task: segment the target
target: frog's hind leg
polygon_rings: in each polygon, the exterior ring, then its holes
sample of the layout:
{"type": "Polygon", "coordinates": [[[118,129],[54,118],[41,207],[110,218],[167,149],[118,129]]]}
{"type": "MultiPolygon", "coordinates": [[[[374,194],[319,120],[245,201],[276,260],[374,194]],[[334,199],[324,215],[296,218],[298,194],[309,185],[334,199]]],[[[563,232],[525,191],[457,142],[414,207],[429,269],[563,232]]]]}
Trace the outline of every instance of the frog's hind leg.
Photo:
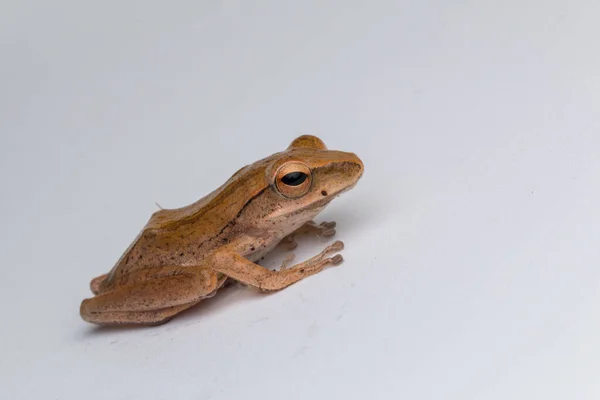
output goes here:
{"type": "Polygon", "coordinates": [[[86,299],[81,303],[80,312],[82,318],[89,322],[102,325],[129,324],[154,325],[166,322],[181,311],[193,306],[205,298],[210,296],[223,282],[225,278],[218,280],[215,273],[204,270],[199,272],[182,274],[143,281],[125,285],[113,290],[102,293],[92,298],[86,299]]]}
{"type": "Polygon", "coordinates": [[[168,322],[177,314],[199,303],[201,300],[198,301],[177,306],[169,307],[163,309],[146,311],[117,311],[96,313],[94,316],[88,319],[84,318],[87,321],[99,325],[135,325],[158,326],[168,322]]]}

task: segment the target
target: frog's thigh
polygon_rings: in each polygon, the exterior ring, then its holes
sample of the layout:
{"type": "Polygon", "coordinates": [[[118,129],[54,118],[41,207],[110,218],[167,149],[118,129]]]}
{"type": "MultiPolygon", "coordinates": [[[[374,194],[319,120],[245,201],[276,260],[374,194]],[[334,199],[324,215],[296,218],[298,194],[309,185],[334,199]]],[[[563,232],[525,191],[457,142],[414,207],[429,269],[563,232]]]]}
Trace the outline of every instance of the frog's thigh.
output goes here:
{"type": "Polygon", "coordinates": [[[217,288],[217,279],[216,274],[207,270],[202,270],[196,273],[187,273],[145,281],[123,286],[114,290],[100,294],[92,298],[84,300],[81,305],[80,312],[83,319],[89,322],[103,324],[123,324],[127,323],[152,324],[160,322],[197,303],[217,288]]]}
{"type": "Polygon", "coordinates": [[[99,325],[146,325],[155,326],[168,322],[177,314],[195,305],[201,301],[201,299],[195,302],[166,308],[158,310],[144,311],[111,311],[96,313],[88,317],[84,317],[84,320],[99,325]]]}

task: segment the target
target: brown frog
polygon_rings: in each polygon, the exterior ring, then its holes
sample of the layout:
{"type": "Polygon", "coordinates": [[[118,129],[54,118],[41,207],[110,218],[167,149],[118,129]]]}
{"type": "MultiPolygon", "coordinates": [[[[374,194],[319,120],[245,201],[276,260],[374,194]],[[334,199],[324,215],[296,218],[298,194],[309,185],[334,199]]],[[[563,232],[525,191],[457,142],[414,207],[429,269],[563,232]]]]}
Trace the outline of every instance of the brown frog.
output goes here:
{"type": "Polygon", "coordinates": [[[82,301],[80,309],[81,317],[86,321],[97,324],[136,324],[157,325],[168,321],[178,313],[215,294],[229,278],[265,292],[277,291],[320,271],[326,266],[341,263],[342,255],[329,256],[343,248],[343,243],[337,240],[316,256],[288,268],[284,266],[278,271],[269,270],[255,263],[284,239],[293,242],[293,235],[300,230],[312,230],[327,236],[334,233],[334,223],[315,224],[312,219],[327,206],[331,200],[354,186],[363,174],[363,163],[355,154],[327,149],[323,142],[315,136],[304,135],[296,138],[285,151],[277,153],[240,169],[223,185],[205,197],[186,207],[155,212],[140,233],[109,273],[93,279],[90,284],[94,297],[82,301]]]}

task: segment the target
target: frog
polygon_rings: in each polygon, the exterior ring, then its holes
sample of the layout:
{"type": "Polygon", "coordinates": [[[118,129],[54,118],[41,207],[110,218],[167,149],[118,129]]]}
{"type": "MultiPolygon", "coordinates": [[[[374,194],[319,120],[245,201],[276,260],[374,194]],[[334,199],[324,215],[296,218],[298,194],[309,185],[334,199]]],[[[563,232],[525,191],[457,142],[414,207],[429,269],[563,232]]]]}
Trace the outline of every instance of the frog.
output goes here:
{"type": "Polygon", "coordinates": [[[324,236],[334,236],[335,222],[314,223],[314,218],[335,198],[354,187],[363,175],[364,167],[362,160],[354,153],[328,149],[321,139],[312,135],[300,135],[286,149],[239,169],[220,187],[192,204],[179,208],[161,209],[153,213],[147,223],[109,272],[91,280],[90,287],[94,296],[83,300],[80,306],[80,315],[83,320],[96,325],[162,325],[180,313],[215,295],[222,288],[236,281],[261,293],[269,293],[281,290],[332,265],[339,265],[344,258],[338,253],[345,247],[342,241],[334,241],[315,256],[291,266],[286,265],[290,259],[286,258],[279,270],[271,270],[256,263],[278,245],[284,243],[295,247],[295,235],[302,231],[312,231],[324,236]]]}

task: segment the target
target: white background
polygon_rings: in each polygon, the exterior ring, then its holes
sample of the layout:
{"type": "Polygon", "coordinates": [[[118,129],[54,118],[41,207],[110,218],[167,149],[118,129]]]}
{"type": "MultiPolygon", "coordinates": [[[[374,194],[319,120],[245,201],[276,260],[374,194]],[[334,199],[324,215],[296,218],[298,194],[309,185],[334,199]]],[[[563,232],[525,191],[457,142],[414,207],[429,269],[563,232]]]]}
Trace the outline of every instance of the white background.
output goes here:
{"type": "MultiPolygon", "coordinates": [[[[598,399],[600,395],[600,23],[599,1],[482,1],[258,2],[236,1],[137,2],[64,0],[27,2],[13,0],[0,5],[0,165],[1,171],[0,304],[0,398],[5,399],[499,399],[598,399]],[[365,162],[365,175],[357,187],[332,203],[319,219],[338,221],[338,238],[346,242],[344,263],[280,292],[266,297],[243,287],[231,288],[159,328],[99,329],[82,321],[77,312],[92,277],[108,271],[159,204],[167,209],[189,204],[218,186],[240,167],[283,149],[300,133],[316,133],[333,149],[356,152],[365,162]]],[[[322,250],[327,240],[303,241],[298,255],[305,258],[322,250]]]]}

